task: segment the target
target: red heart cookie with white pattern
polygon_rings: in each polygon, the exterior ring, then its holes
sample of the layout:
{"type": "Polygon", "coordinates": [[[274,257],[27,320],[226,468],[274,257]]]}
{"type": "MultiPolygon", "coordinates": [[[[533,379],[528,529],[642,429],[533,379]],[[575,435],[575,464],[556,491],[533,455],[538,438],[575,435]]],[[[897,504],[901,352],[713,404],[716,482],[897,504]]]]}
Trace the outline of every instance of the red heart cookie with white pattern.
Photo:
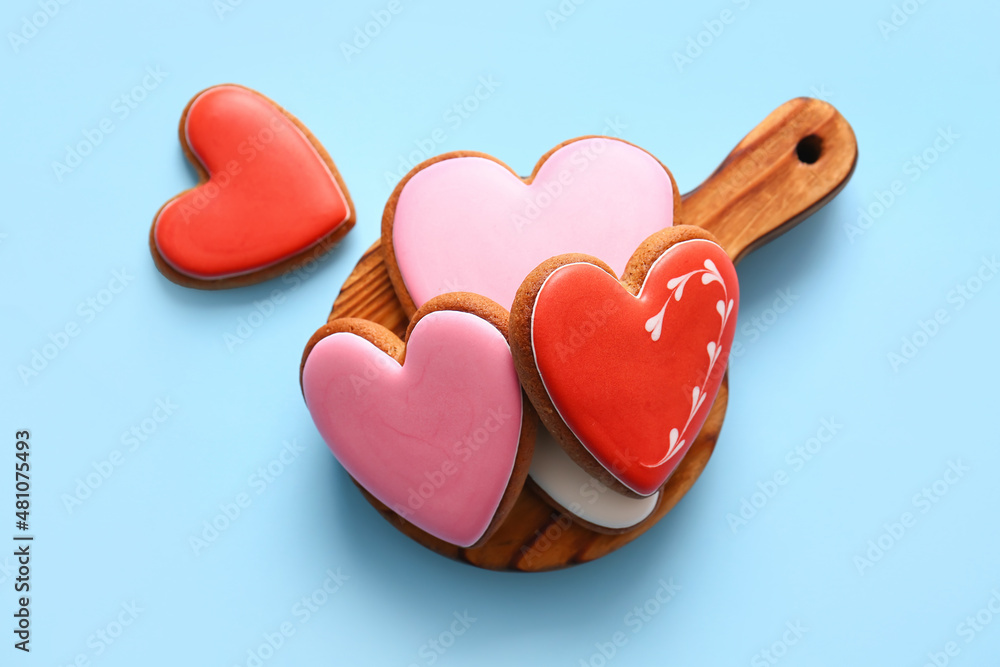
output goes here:
{"type": "Polygon", "coordinates": [[[354,224],[354,210],[349,194],[331,158],[304,125],[265,96],[242,86],[227,84],[206,89],[191,99],[181,118],[179,134],[186,155],[198,171],[202,183],[168,201],[157,213],[150,232],[150,246],[157,267],[168,279],[191,288],[214,289],[242,286],[275,277],[319,256],[333,246],[354,224]]]}
{"type": "Polygon", "coordinates": [[[585,255],[563,255],[544,262],[521,284],[511,312],[511,343],[520,378],[541,419],[577,464],[622,492],[637,496],[651,496],[669,479],[698,434],[722,382],[735,330],[739,294],[736,271],[728,256],[709,233],[697,227],[679,226],[657,233],[643,243],[629,261],[621,280],[601,261],[585,255]]]}

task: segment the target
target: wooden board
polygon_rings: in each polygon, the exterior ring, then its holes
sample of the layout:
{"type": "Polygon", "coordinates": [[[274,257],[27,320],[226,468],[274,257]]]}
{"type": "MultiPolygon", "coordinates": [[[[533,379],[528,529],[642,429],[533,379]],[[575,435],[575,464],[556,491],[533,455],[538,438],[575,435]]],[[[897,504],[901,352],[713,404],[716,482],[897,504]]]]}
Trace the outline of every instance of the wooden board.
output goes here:
{"type": "MultiPolygon", "coordinates": [[[[717,237],[735,262],[811,215],[834,197],[850,179],[857,161],[857,144],[851,127],[833,106],[815,99],[799,98],[782,105],[745,137],[711,176],[682,199],[681,222],[705,227],[717,237]]],[[[444,555],[480,567],[499,570],[530,571],[551,570],[597,559],[637,538],[671,510],[696,481],[709,460],[722,427],[729,392],[727,376],[701,432],[681,464],[662,491],[659,503],[652,515],[628,532],[612,535],[595,532],[575,522],[545,502],[529,482],[505,522],[483,547],[461,549],[435,538],[405,522],[362,488],[362,492],[384,517],[416,541],[444,555]]],[[[408,321],[389,280],[379,241],[369,248],[345,282],[328,318],[359,317],[379,323],[403,337],[408,321]]]]}

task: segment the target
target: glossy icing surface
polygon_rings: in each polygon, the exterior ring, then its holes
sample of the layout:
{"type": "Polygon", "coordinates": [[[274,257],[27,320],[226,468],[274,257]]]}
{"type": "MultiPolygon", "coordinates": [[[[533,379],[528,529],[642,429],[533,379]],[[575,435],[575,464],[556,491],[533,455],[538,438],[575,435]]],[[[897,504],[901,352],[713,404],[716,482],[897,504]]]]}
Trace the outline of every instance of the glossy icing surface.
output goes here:
{"type": "Polygon", "coordinates": [[[361,336],[337,332],[319,341],[309,354],[303,372],[303,388],[308,409],[324,440],[351,476],[382,502],[425,532],[462,547],[475,543],[488,528],[511,477],[519,443],[522,417],[522,394],[507,341],[500,332],[484,320],[465,312],[437,311],[425,315],[411,331],[403,366],[361,336]]]}
{"type": "Polygon", "coordinates": [[[396,262],[407,290],[418,308],[431,298],[445,292],[468,291],[486,296],[509,310],[521,281],[542,261],[562,253],[579,252],[599,257],[620,273],[635,249],[646,237],[674,223],[673,185],[669,174],[655,158],[637,147],[615,139],[600,137],[570,142],[548,157],[529,186],[499,163],[482,157],[457,157],[436,162],[415,174],[402,189],[394,214],[392,239],[396,262]]]}
{"type": "Polygon", "coordinates": [[[652,264],[638,296],[633,296],[605,271],[587,262],[564,265],[550,274],[537,294],[532,317],[532,343],[539,375],[559,415],[590,454],[628,488],[647,497],[663,485],[676,468],[702,426],[722,381],[734,334],[739,295],[735,269],[721,246],[706,240],[689,240],[670,247],[652,264]]]}
{"type": "Polygon", "coordinates": [[[208,181],[174,198],[161,209],[154,223],[154,240],[159,254],[179,273],[209,281],[244,274],[271,266],[310,248],[346,221],[351,215],[349,204],[332,172],[310,141],[290,119],[262,95],[238,86],[226,85],[209,88],[195,98],[188,109],[184,129],[188,146],[209,175],[208,181]]]}
{"type": "Polygon", "coordinates": [[[624,529],[634,526],[652,514],[659,499],[659,493],[640,499],[623,496],[592,477],[572,460],[546,429],[540,427],[535,443],[535,447],[529,474],[532,479],[550,498],[562,508],[589,523],[612,529],[624,529]]]}

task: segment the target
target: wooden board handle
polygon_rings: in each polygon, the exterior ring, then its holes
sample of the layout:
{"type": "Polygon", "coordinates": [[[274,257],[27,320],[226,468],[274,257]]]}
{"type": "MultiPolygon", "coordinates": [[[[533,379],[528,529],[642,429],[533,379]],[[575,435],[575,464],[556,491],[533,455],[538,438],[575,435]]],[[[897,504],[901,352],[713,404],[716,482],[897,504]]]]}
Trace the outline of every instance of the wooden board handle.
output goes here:
{"type": "Polygon", "coordinates": [[[683,196],[682,221],[705,228],[715,235],[736,263],[753,250],[802,221],[831,200],[846,184],[854,170],[858,155],[857,142],[851,126],[831,104],[812,98],[796,98],[784,104],[773,112],[741,141],[710,177],[694,190],[683,196]]]}

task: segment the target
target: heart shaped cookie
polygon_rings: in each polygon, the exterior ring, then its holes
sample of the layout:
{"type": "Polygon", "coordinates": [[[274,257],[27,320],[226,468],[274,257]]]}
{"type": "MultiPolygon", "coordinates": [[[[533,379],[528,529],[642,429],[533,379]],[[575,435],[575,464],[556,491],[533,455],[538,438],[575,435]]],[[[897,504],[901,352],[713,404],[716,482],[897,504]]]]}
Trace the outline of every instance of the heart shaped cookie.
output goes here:
{"type": "Polygon", "coordinates": [[[228,83],[206,89],[190,100],[181,117],[179,135],[185,154],[198,171],[201,183],[169,200],[156,214],[150,233],[150,246],[156,265],[165,276],[177,284],[204,289],[218,289],[252,284],[280,275],[330,249],[354,224],[354,209],[347,190],[330,156],[302,123],[268,98],[248,88],[228,83]]]}
{"type": "Polygon", "coordinates": [[[436,538],[464,548],[480,544],[497,528],[516,501],[528,472],[534,438],[534,415],[521,390],[506,337],[507,311],[475,294],[449,294],[428,302],[412,319],[404,342],[382,326],[360,319],[334,319],[319,330],[306,346],[301,371],[302,390],[310,413],[325,442],[355,481],[400,517],[436,538]]]}
{"type": "Polygon", "coordinates": [[[696,227],[681,226],[661,231],[643,243],[629,261],[620,281],[611,267],[592,257],[568,254],[544,262],[530,274],[518,291],[511,314],[511,343],[522,384],[542,420],[571,457],[588,472],[622,492],[642,497],[655,493],[669,478],[700,431],[723,378],[735,330],[739,291],[734,265],[709,233],[696,227]]]}
{"type": "Polygon", "coordinates": [[[619,534],[631,530],[654,513],[661,499],[660,491],[643,498],[630,497],[616,492],[590,475],[573,461],[545,428],[538,429],[529,475],[529,482],[543,499],[576,522],[596,532],[608,534],[619,534]]]}
{"type": "Polygon", "coordinates": [[[654,156],[629,143],[609,137],[583,137],[558,145],[540,160],[530,177],[522,180],[508,166],[485,154],[458,151],[433,158],[415,167],[397,186],[387,204],[383,218],[382,240],[388,272],[405,311],[410,314],[434,296],[454,290],[478,293],[509,309],[521,282],[540,262],[559,254],[577,252],[601,256],[615,271],[622,271],[635,248],[648,236],[675,223],[681,198],[671,174],[654,156]]]}

